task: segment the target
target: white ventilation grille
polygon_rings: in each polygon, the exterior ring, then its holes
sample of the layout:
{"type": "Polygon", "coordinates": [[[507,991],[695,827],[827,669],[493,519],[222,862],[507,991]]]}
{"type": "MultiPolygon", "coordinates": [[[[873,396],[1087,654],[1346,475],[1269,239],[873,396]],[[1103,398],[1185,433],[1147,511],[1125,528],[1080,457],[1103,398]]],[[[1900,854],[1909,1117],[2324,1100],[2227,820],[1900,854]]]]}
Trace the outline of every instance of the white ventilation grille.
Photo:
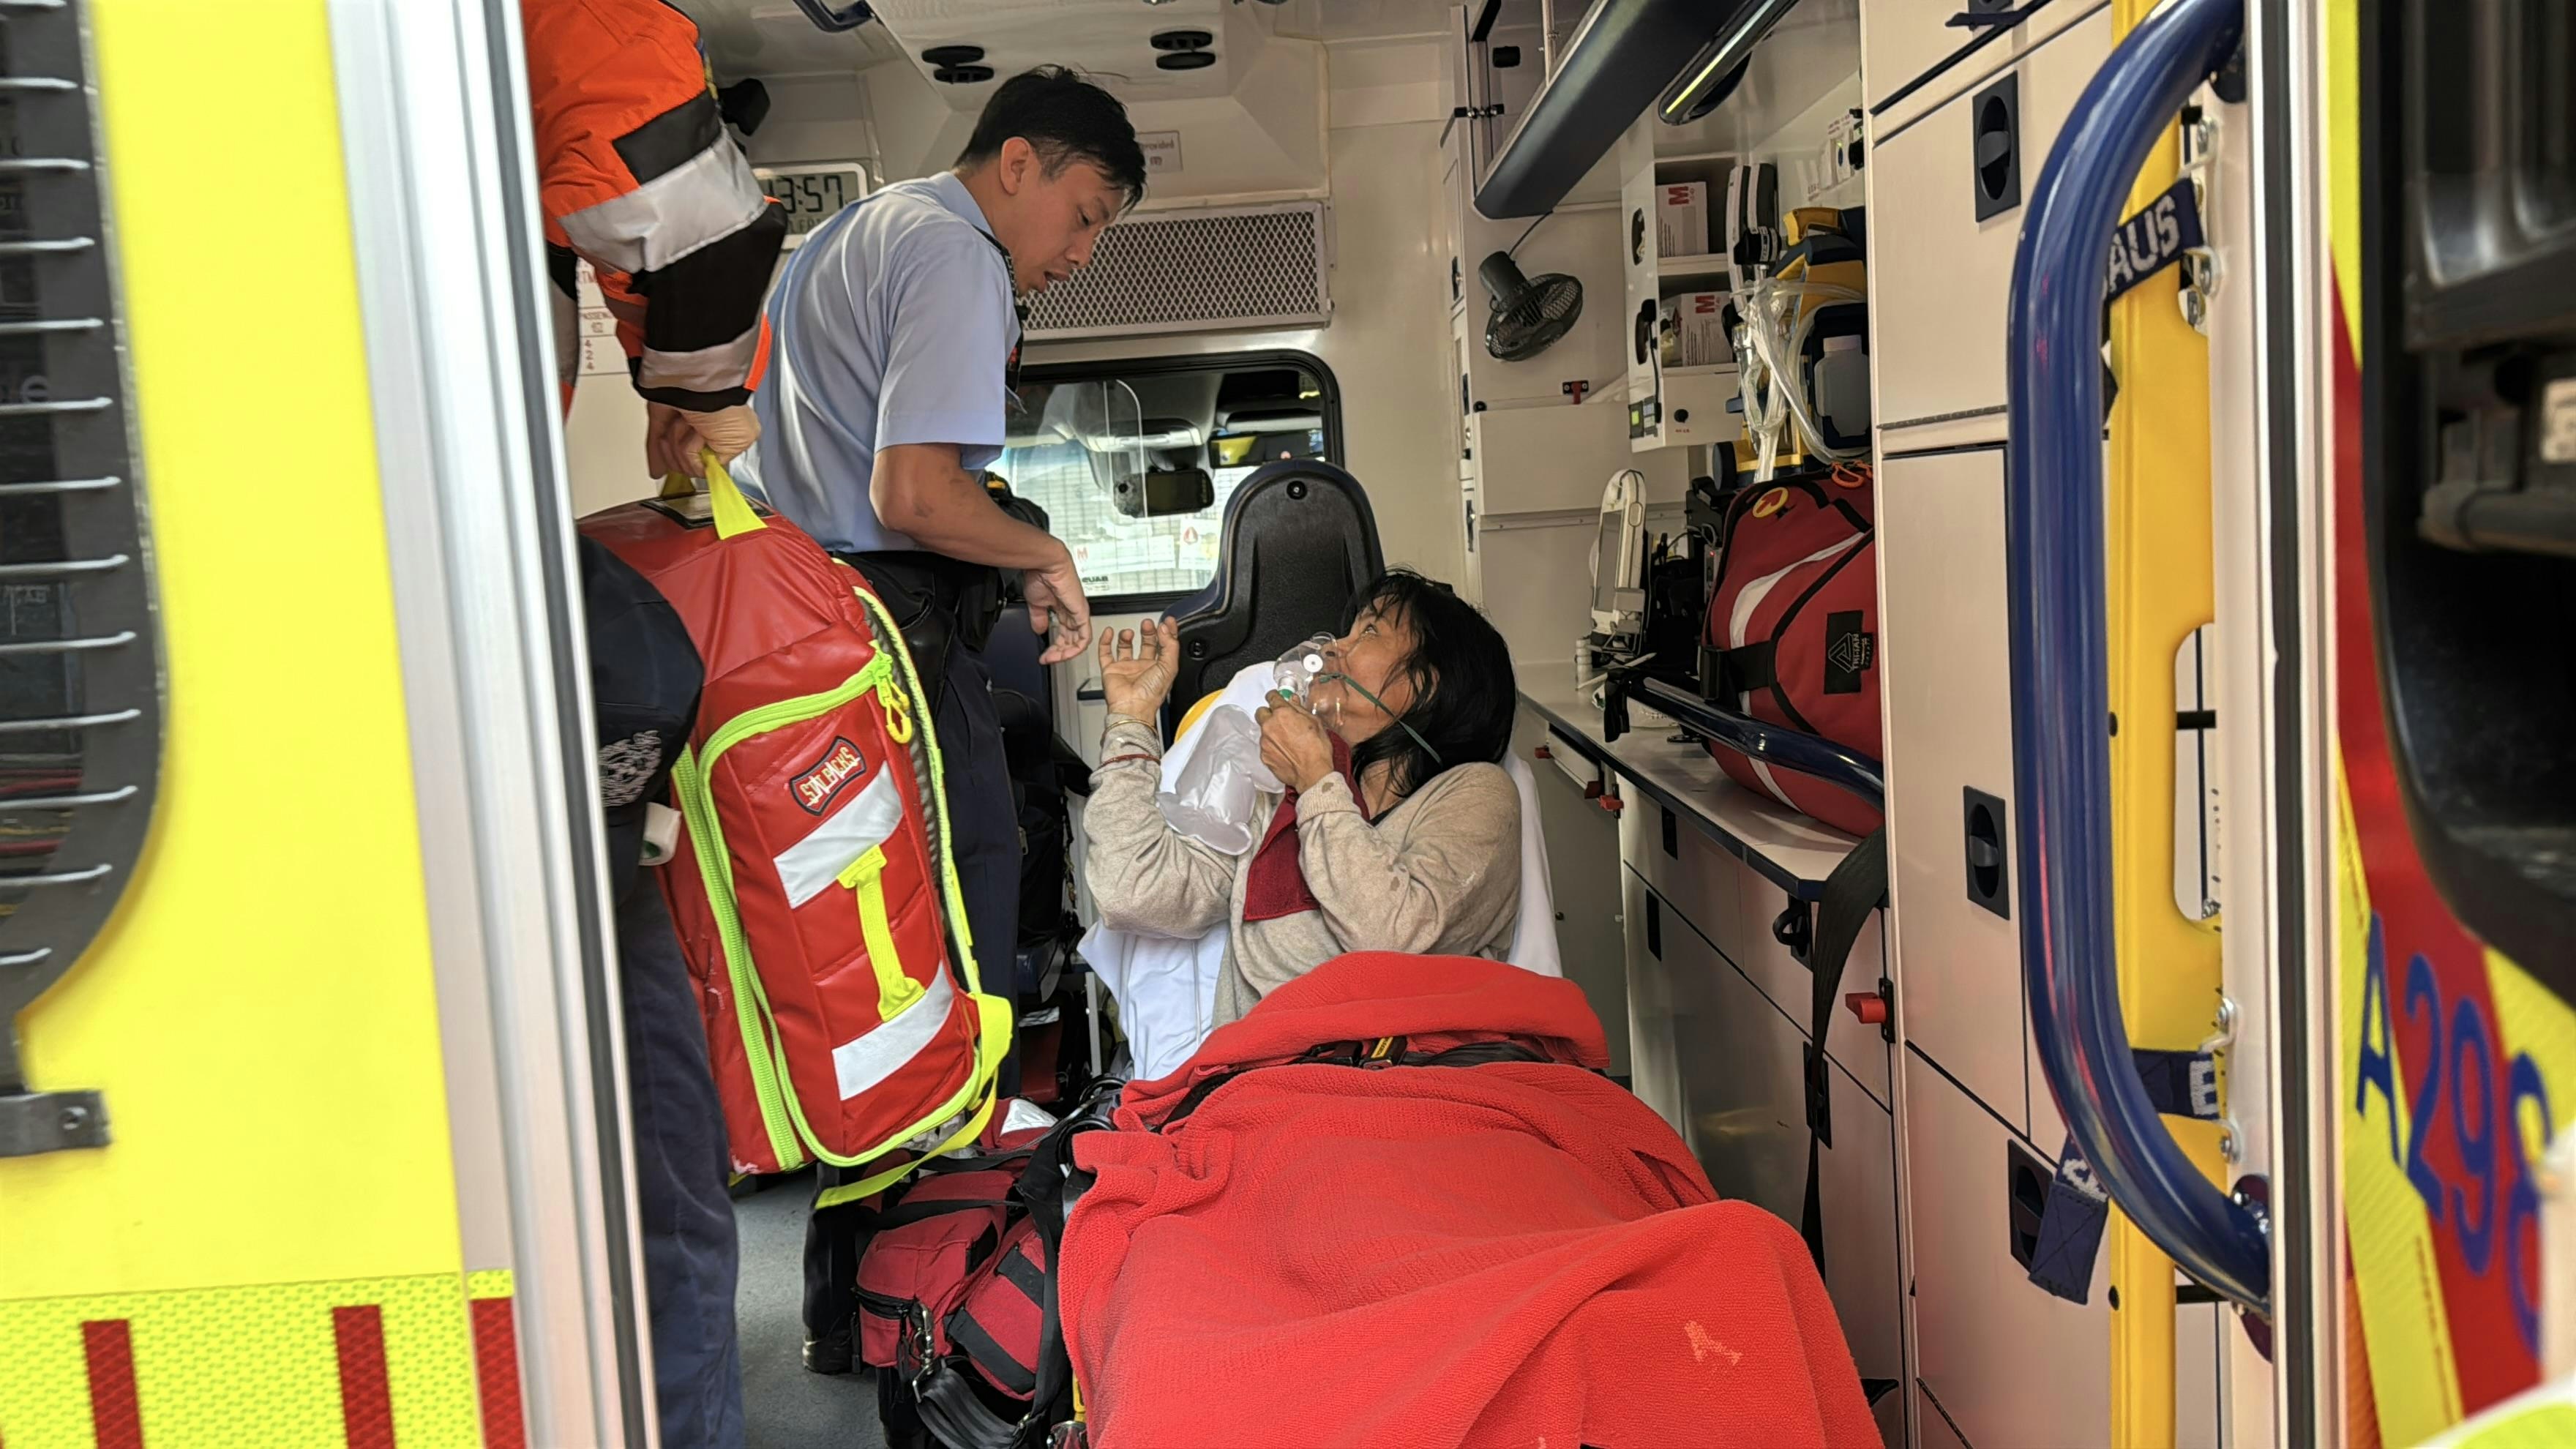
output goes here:
{"type": "Polygon", "coordinates": [[[1330,316],[1324,206],[1320,202],[1140,215],[1115,224],[1103,234],[1087,266],[1032,298],[1025,333],[1034,341],[1324,323],[1330,316]]]}

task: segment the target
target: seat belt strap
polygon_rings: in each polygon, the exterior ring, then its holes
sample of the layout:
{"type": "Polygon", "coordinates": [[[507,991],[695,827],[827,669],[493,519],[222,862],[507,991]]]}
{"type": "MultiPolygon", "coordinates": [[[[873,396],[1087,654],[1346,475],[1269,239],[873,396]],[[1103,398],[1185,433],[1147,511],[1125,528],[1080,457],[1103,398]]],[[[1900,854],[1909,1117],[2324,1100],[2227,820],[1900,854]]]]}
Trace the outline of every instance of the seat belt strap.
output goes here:
{"type": "MultiPolygon", "coordinates": [[[[2071,1136],[2064,1146],[2042,1210],[2028,1276],[2031,1282],[2053,1295],[2080,1305],[2088,1302],[2093,1271],[2107,1224],[2109,1200],[2071,1136]]],[[[2136,1049],[2131,1056],[2158,1114],[2208,1121],[2221,1117],[2215,1058],[2204,1052],[2136,1049]]]]}
{"type": "Polygon", "coordinates": [[[1831,1143],[1830,1104],[1830,1066],[1825,1047],[1849,954],[1862,928],[1885,902],[1889,883],[1884,826],[1859,842],[1825,880],[1807,959],[1813,990],[1804,1077],[1810,1142],[1800,1229],[1820,1273],[1825,1269],[1820,1190],[1820,1150],[1831,1143]]]}

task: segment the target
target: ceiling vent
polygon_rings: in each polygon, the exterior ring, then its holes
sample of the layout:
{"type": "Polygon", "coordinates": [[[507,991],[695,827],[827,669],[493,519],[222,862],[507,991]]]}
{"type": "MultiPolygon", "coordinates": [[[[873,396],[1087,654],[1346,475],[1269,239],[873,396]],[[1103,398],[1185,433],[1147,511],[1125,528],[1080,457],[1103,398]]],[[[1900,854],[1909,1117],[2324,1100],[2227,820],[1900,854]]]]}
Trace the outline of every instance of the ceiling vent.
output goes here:
{"type": "Polygon", "coordinates": [[[993,79],[995,72],[991,67],[980,64],[986,53],[982,47],[969,44],[952,44],[925,49],[921,54],[922,61],[931,68],[932,78],[939,83],[951,85],[978,84],[993,79]]]}
{"type": "Polygon", "coordinates": [[[1113,225],[1102,235],[1088,266],[1032,298],[1025,332],[1031,341],[1316,325],[1330,321],[1327,207],[1318,201],[1137,215],[1113,225]]]}

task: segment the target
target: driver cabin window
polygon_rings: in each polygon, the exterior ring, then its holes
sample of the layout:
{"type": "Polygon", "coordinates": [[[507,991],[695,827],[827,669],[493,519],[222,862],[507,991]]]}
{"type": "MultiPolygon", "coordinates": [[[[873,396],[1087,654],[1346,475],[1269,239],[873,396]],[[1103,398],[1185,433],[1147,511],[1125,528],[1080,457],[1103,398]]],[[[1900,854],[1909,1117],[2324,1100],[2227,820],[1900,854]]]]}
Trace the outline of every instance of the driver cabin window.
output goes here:
{"type": "Polygon", "coordinates": [[[1223,513],[1234,490],[1263,464],[1284,460],[1340,461],[1338,406],[1329,372],[1312,357],[1270,357],[1106,363],[1030,370],[1013,401],[1003,457],[993,466],[1015,493],[1047,511],[1051,531],[1070,548],[1086,592],[1097,602],[1144,606],[1197,592],[1215,578],[1223,513]]]}

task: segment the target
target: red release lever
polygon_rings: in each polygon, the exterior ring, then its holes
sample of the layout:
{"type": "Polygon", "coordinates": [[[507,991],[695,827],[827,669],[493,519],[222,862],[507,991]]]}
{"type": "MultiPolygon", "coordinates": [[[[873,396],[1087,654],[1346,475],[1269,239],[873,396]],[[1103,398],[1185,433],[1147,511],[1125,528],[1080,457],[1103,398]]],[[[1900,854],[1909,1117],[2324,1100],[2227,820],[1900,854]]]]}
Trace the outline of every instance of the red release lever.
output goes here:
{"type": "Polygon", "coordinates": [[[1889,1016],[1889,1003],[1885,998],[1874,992],[1851,992],[1844,995],[1844,1005],[1863,1024],[1880,1025],[1885,1023],[1889,1016]]]}
{"type": "Polygon", "coordinates": [[[1615,814],[1621,811],[1624,807],[1624,802],[1619,796],[1604,794],[1599,799],[1599,804],[1605,811],[1615,814]]]}
{"type": "Polygon", "coordinates": [[[1551,747],[1543,744],[1534,748],[1533,753],[1535,758],[1541,760],[1553,760],[1553,753],[1551,747]]]}

